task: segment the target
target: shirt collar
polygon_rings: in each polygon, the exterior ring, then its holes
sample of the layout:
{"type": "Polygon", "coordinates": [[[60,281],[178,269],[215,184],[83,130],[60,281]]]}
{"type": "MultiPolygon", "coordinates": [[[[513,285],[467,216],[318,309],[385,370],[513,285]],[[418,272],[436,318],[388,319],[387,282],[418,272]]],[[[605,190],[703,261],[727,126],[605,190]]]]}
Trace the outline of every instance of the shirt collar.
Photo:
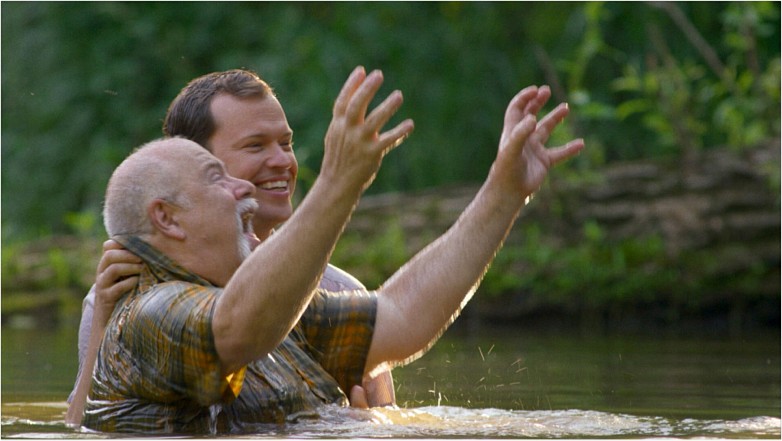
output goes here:
{"type": "Polygon", "coordinates": [[[147,242],[135,235],[119,235],[111,238],[143,260],[152,276],[160,283],[170,281],[183,281],[206,286],[213,286],[209,281],[187,270],[171,259],[147,242]]]}

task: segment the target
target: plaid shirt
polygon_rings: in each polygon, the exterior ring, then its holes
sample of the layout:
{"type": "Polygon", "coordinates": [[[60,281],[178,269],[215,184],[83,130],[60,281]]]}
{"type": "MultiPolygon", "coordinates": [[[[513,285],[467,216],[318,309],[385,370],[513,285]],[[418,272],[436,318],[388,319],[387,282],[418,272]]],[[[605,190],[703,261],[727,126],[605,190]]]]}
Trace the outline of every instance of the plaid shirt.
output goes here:
{"type": "Polygon", "coordinates": [[[318,407],[330,403],[347,406],[348,402],[344,392],[354,385],[360,384],[373,331],[376,311],[376,296],[364,290],[333,292],[319,289],[299,322],[279,346],[266,356],[254,361],[226,378],[222,375],[211,327],[214,304],[223,290],[187,271],[137,237],[118,239],[128,249],[143,259],[145,264],[136,289],[119,301],[108,324],[98,357],[83,421],[85,427],[106,432],[175,433],[244,433],[261,430],[261,424],[286,422],[302,416],[315,415],[318,407]]]}

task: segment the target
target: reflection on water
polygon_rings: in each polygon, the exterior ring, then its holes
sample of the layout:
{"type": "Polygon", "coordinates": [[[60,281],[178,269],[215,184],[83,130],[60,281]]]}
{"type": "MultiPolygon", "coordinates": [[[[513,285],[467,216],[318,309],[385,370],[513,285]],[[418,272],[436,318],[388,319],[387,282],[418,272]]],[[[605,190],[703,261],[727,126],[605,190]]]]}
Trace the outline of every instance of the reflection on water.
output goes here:
{"type": "MultiPolygon", "coordinates": [[[[529,331],[481,332],[471,335],[451,331],[423,358],[406,367],[394,370],[399,408],[367,411],[324,407],[318,419],[301,419],[285,426],[269,425],[257,427],[252,434],[231,437],[292,438],[332,437],[349,438],[470,438],[677,437],[780,438],[780,335],[753,336],[731,342],[720,338],[612,337],[583,337],[575,334],[537,335],[529,331]]],[[[64,425],[65,399],[72,386],[75,375],[75,330],[46,331],[2,329],[2,438],[105,438],[106,435],[73,431],[64,425]]]]}

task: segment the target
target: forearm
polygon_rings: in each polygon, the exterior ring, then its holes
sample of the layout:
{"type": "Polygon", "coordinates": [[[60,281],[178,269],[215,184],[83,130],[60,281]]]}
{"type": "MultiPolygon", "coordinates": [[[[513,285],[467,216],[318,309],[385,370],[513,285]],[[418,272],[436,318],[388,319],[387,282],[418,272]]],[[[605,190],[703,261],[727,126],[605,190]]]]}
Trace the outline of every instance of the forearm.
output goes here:
{"type": "Polygon", "coordinates": [[[376,330],[367,367],[371,369],[384,361],[397,362],[408,359],[426,349],[455,317],[474,292],[507,235],[522,207],[524,198],[517,193],[504,191],[491,176],[454,225],[442,236],[420,252],[391,277],[379,291],[379,309],[376,330]]]}
{"type": "Polygon", "coordinates": [[[373,378],[365,378],[363,384],[366,394],[368,407],[379,407],[392,406],[396,404],[394,385],[391,370],[384,370],[373,378]]]}
{"type": "Polygon", "coordinates": [[[73,399],[68,408],[65,419],[66,424],[78,426],[81,422],[87,398],[91,389],[92,376],[99,349],[111,311],[102,310],[102,308],[96,308],[93,317],[91,330],[89,336],[89,340],[82,367],[73,396],[73,399]]]}
{"type": "Polygon", "coordinates": [[[370,370],[385,361],[397,362],[407,360],[427,349],[451,321],[474,292],[517,217],[526,198],[539,188],[552,166],[577,154],[583,147],[583,139],[573,140],[562,146],[548,149],[544,146],[552,131],[569,112],[567,104],[561,104],[539,121],[535,116],[550,96],[549,88],[527,87],[515,95],[506,110],[498,153],[487,179],[477,196],[451,229],[415,257],[390,279],[380,290],[377,324],[366,368],[370,370]]]}
{"type": "Polygon", "coordinates": [[[229,282],[215,307],[213,326],[216,346],[225,374],[272,350],[292,328],[307,305],[337,241],[363,190],[372,182],[384,155],[399,144],[413,129],[413,122],[408,119],[387,132],[379,132],[403,102],[401,93],[394,92],[367,115],[368,106],[383,81],[379,70],[366,77],[363,68],[356,68],[349,77],[335,101],[332,120],[324,140],[325,152],[320,174],[308,195],[285,226],[256,249],[229,282]]]}
{"type": "Polygon", "coordinates": [[[273,350],[297,322],[310,300],[337,240],[354,208],[360,192],[352,186],[340,185],[339,181],[319,178],[304,201],[284,226],[258,247],[236,272],[226,287],[215,308],[213,323],[216,345],[226,373],[273,350]]]}
{"type": "Polygon", "coordinates": [[[92,321],[94,312],[95,291],[96,287],[94,284],[85,297],[82,303],[82,314],[79,325],[78,344],[78,357],[80,366],[82,365],[89,345],[89,337],[91,334],[92,321]]]}

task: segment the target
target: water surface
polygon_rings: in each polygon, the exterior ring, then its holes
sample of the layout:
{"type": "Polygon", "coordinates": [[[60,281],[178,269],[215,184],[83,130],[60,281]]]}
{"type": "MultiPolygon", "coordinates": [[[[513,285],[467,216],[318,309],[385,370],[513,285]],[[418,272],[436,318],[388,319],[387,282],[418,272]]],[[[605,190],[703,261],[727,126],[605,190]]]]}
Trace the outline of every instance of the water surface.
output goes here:
{"type": "MultiPolygon", "coordinates": [[[[661,437],[780,438],[780,342],[778,333],[727,340],[723,338],[647,336],[581,336],[575,333],[547,334],[516,330],[482,330],[468,334],[458,329],[448,332],[429,353],[411,365],[395,370],[398,408],[364,411],[324,407],[318,418],[302,418],[290,424],[258,426],[248,438],[301,438],[324,437],[359,438],[650,438],[661,437]]],[[[72,387],[76,369],[75,329],[43,330],[2,329],[2,438],[102,438],[106,435],[77,432],[64,426],[65,398],[72,387]]]]}

